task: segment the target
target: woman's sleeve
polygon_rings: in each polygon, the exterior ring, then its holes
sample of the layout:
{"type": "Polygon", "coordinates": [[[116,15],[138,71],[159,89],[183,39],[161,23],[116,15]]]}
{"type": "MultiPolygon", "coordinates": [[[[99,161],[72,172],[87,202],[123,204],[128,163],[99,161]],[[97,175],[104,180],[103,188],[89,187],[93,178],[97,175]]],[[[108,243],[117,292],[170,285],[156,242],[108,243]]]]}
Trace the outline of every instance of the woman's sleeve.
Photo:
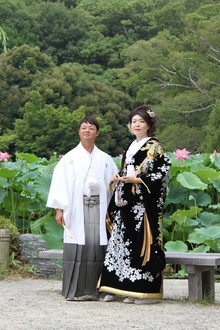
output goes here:
{"type": "Polygon", "coordinates": [[[161,189],[165,190],[167,186],[169,181],[170,167],[171,166],[170,161],[168,157],[162,153],[161,149],[156,148],[156,150],[146,159],[141,168],[141,170],[138,176],[139,177],[140,177],[142,181],[141,187],[146,194],[146,192],[150,194],[154,193],[160,193],[161,189]]]}

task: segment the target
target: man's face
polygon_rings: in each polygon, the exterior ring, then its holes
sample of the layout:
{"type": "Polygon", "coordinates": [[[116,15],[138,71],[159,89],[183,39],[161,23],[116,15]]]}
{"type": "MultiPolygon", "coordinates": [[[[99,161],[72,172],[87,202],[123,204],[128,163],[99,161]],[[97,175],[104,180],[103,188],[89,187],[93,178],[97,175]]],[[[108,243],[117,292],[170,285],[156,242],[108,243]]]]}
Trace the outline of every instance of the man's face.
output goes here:
{"type": "Polygon", "coordinates": [[[82,142],[94,142],[96,138],[99,134],[95,125],[88,123],[82,123],[79,129],[79,133],[80,139],[82,142]]]}

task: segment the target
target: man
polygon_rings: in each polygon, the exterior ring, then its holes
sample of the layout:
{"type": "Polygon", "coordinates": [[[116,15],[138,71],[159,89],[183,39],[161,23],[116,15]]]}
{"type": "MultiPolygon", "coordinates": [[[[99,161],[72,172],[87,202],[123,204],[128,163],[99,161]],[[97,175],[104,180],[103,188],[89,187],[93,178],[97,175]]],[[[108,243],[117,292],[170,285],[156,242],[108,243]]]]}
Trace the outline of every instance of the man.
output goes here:
{"type": "Polygon", "coordinates": [[[108,203],[110,199],[109,187],[109,183],[113,174],[118,171],[114,162],[110,156],[99,149],[95,145],[95,140],[99,133],[99,124],[97,120],[87,116],[80,121],[79,128],[80,143],[73,149],[63,156],[54,169],[51,185],[48,197],[47,206],[56,209],[56,214],[55,218],[58,224],[64,227],[64,256],[63,254],[64,265],[62,294],[69,300],[82,300],[95,299],[97,294],[96,285],[102,269],[107,242],[106,223],[106,214],[108,203]]]}

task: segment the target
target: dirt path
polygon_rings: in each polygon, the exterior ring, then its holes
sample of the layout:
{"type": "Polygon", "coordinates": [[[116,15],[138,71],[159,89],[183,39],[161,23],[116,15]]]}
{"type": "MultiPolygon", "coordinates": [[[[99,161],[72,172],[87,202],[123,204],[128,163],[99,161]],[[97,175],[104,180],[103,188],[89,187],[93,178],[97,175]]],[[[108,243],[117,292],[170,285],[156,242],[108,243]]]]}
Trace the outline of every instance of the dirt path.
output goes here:
{"type": "Polygon", "coordinates": [[[114,302],[107,303],[97,302],[69,302],[64,299],[61,294],[61,281],[37,279],[5,279],[0,282],[0,330],[51,330],[106,329],[123,330],[121,329],[174,330],[216,330],[220,328],[220,283],[216,283],[216,303],[212,305],[198,304],[189,303],[187,300],[187,280],[164,280],[164,299],[162,303],[151,305],[145,305],[125,304],[118,300],[114,302]]]}

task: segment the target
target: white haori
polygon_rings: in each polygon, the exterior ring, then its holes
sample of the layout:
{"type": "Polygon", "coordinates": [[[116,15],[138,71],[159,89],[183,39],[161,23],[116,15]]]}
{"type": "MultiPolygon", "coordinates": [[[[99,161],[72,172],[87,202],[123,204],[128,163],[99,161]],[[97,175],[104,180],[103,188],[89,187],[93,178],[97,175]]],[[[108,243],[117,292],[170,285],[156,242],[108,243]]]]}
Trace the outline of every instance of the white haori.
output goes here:
{"type": "Polygon", "coordinates": [[[54,169],[50,190],[48,195],[47,206],[52,208],[64,210],[64,220],[66,225],[72,234],[73,238],[69,237],[68,233],[64,230],[64,243],[85,245],[84,217],[83,206],[83,195],[85,191],[84,183],[87,178],[88,172],[97,180],[99,188],[100,202],[100,245],[107,245],[106,222],[106,216],[107,208],[111,195],[109,191],[109,183],[113,174],[119,171],[118,170],[114,162],[110,156],[94,146],[92,158],[80,142],[77,146],[62,157],[54,169]]]}

